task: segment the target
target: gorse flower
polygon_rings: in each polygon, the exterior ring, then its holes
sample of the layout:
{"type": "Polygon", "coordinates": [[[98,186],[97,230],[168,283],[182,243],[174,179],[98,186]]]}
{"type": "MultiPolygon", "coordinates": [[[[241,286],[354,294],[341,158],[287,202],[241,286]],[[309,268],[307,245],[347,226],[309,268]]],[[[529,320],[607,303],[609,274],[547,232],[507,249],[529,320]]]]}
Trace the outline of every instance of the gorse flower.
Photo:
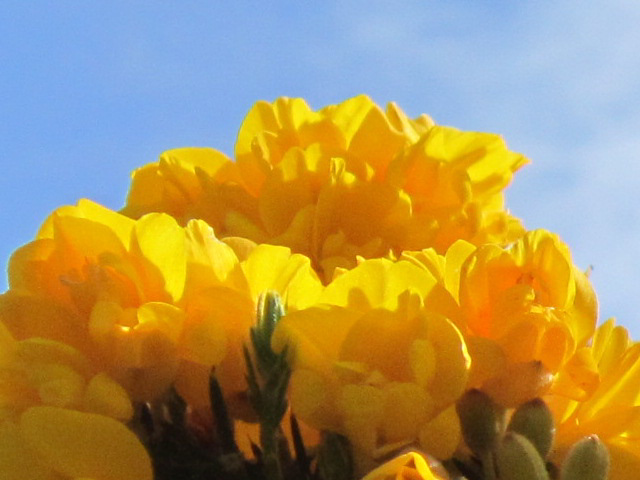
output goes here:
{"type": "Polygon", "coordinates": [[[556,418],[557,429],[556,442],[556,457],[563,457],[573,443],[585,436],[596,434],[607,447],[611,456],[611,478],[617,480],[636,479],[640,462],[640,344],[630,341],[626,330],[610,319],[597,329],[592,344],[577,351],[573,360],[561,373],[572,379],[572,384],[584,386],[584,392],[577,390],[577,399],[564,395],[565,391],[549,395],[546,399],[556,418]]]}
{"type": "Polygon", "coordinates": [[[239,132],[235,150],[236,164],[210,149],[182,149],[165,153],[158,163],[148,165],[135,172],[124,214],[136,217],[151,211],[169,212],[184,224],[191,218],[202,218],[212,225],[219,237],[240,236],[257,242],[283,245],[307,256],[326,282],[330,280],[336,267],[353,268],[357,258],[396,257],[403,251],[433,247],[442,252],[457,239],[464,238],[475,244],[490,242],[507,243],[524,233],[520,224],[504,210],[502,190],[508,185],[514,172],[526,162],[525,158],[508,150],[499,136],[468,132],[437,126],[426,116],[411,121],[394,103],[384,112],[367,97],[359,96],[314,113],[303,100],[282,98],[271,104],[260,102],[250,111],[239,132]]]}
{"type": "Polygon", "coordinates": [[[359,455],[376,458],[392,448],[411,443],[420,443],[425,450],[444,459],[450,456],[459,444],[459,427],[452,406],[466,386],[469,360],[462,337],[454,324],[438,311],[439,305],[429,303],[429,293],[439,286],[432,274],[405,261],[393,262],[383,259],[365,261],[352,270],[342,274],[331,283],[319,299],[320,305],[289,314],[278,324],[273,340],[274,351],[281,351],[286,345],[290,349],[293,372],[291,383],[291,400],[294,413],[314,427],[342,433],[349,439],[359,455]]]}
{"type": "Polygon", "coordinates": [[[136,221],[87,201],[82,201],[75,207],[64,207],[55,212],[43,226],[36,240],[16,252],[10,262],[10,290],[0,299],[0,315],[5,325],[18,339],[39,336],[65,342],[80,350],[126,388],[135,400],[148,401],[158,398],[173,384],[196,405],[208,403],[208,394],[199,396],[196,392],[208,389],[206,380],[212,367],[220,367],[217,373],[229,396],[245,389],[242,364],[242,345],[255,318],[255,303],[260,292],[266,289],[276,289],[287,299],[292,309],[319,294],[321,287],[306,258],[290,254],[286,248],[270,246],[236,248],[248,256],[241,263],[232,247],[217,240],[205,222],[193,221],[183,228],[166,214],[149,214],[136,221]]]}
{"type": "Polygon", "coordinates": [[[596,330],[597,300],[587,275],[574,265],[568,247],[555,234],[542,230],[528,231],[504,206],[504,191],[527,158],[508,150],[501,137],[436,125],[426,114],[411,120],[392,102],[384,111],[364,95],[314,111],[300,98],[256,103],[240,126],[233,159],[211,148],[182,148],[164,152],[157,161],[135,170],[125,207],[118,213],[87,200],[54,211],[31,242],[16,250],[9,262],[9,290],[0,296],[0,480],[112,480],[196,478],[291,480],[444,480],[450,478],[485,480],[526,478],[575,480],[586,472],[595,480],[635,479],[640,463],[640,347],[610,320],[596,330]]]}
{"type": "Polygon", "coordinates": [[[544,230],[536,230],[528,233],[512,245],[506,248],[491,244],[475,247],[458,243],[446,255],[445,277],[452,295],[458,297],[461,313],[459,325],[465,337],[473,362],[470,385],[482,388],[504,406],[513,407],[542,394],[551,386],[552,378],[578,349],[585,346],[593,334],[597,316],[597,306],[595,294],[585,274],[573,265],[568,248],[558,237],[544,230]]]}
{"type": "Polygon", "coordinates": [[[143,446],[137,438],[122,422],[130,420],[133,413],[132,405],[125,390],[107,375],[99,371],[77,350],[62,343],[41,338],[32,338],[16,341],[0,323],[0,478],[32,480],[47,478],[73,479],[78,478],[101,478],[117,480],[152,479],[151,463],[143,446]]]}

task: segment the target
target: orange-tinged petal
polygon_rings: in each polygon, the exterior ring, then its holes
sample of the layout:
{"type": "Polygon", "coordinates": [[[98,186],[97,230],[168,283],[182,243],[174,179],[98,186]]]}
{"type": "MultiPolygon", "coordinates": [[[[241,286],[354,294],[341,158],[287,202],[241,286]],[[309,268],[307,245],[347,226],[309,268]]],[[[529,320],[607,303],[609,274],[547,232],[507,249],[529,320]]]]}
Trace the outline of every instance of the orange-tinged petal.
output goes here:
{"type": "Polygon", "coordinates": [[[108,417],[53,407],[33,407],[22,414],[19,425],[21,435],[25,442],[42,460],[47,465],[61,474],[73,478],[92,478],[108,480],[137,480],[152,479],[151,463],[146,451],[136,436],[121,423],[108,417]]]}

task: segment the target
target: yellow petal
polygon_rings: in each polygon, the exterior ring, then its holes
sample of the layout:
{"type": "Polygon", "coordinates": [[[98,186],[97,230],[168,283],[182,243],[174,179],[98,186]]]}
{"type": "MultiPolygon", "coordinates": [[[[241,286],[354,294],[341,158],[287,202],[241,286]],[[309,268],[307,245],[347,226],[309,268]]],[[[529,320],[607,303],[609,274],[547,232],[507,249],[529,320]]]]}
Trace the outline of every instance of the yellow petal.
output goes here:
{"type": "Polygon", "coordinates": [[[345,337],[360,314],[335,306],[329,307],[325,306],[305,309],[286,315],[277,325],[272,338],[272,347],[277,353],[287,347],[294,368],[305,368],[327,373],[338,359],[339,349],[345,337]]]}
{"type": "Polygon", "coordinates": [[[19,427],[10,421],[0,423],[0,480],[59,480],[59,476],[44,465],[40,461],[37,454],[25,445],[20,433],[19,427]]]}
{"type": "Polygon", "coordinates": [[[288,248],[266,245],[258,245],[251,253],[248,259],[242,263],[242,267],[250,286],[252,297],[256,300],[261,293],[270,290],[275,290],[284,296],[285,305],[296,308],[303,308],[314,303],[322,290],[322,285],[311,267],[309,259],[302,255],[292,254],[288,248]]]}
{"type": "Polygon", "coordinates": [[[81,199],[76,206],[65,206],[58,209],[45,221],[38,234],[37,238],[54,238],[54,224],[56,218],[67,217],[73,217],[91,220],[106,226],[116,234],[123,246],[128,247],[134,224],[133,220],[87,199],[81,199]]]}
{"type": "Polygon", "coordinates": [[[135,242],[132,246],[133,250],[139,252],[149,263],[148,270],[150,274],[147,279],[150,292],[156,292],[157,297],[150,300],[159,300],[162,290],[166,291],[170,296],[172,300],[176,301],[180,299],[184,290],[186,274],[185,233],[172,217],[164,214],[149,214],[137,221],[135,227],[135,242]],[[154,266],[157,273],[153,275],[154,266]]]}
{"type": "Polygon", "coordinates": [[[421,428],[418,436],[421,448],[428,453],[439,459],[445,460],[451,458],[460,444],[462,439],[461,431],[458,416],[453,405],[442,412],[428,422],[421,428]]]}
{"type": "Polygon", "coordinates": [[[82,375],[87,377],[92,368],[86,358],[76,349],[66,344],[44,338],[35,337],[26,339],[19,342],[17,354],[20,361],[29,365],[34,364],[59,364],[68,366],[82,375]]]}
{"type": "Polygon", "coordinates": [[[405,261],[395,263],[385,259],[374,259],[365,261],[353,269],[338,277],[326,288],[318,301],[324,303],[329,303],[365,311],[370,308],[382,307],[394,310],[397,308],[399,295],[407,291],[415,292],[424,297],[437,283],[436,279],[427,271],[405,261]]]}
{"type": "Polygon", "coordinates": [[[433,346],[436,353],[436,375],[430,389],[431,394],[436,405],[441,406],[448,405],[456,400],[462,393],[466,385],[471,361],[461,334],[455,325],[447,319],[435,315],[428,319],[427,325],[428,339],[433,346]]]}
{"type": "Polygon", "coordinates": [[[351,384],[343,387],[338,398],[338,404],[345,417],[344,424],[347,436],[356,448],[372,453],[377,444],[377,432],[384,415],[384,395],[378,388],[366,385],[355,385],[351,384]]]}
{"type": "Polygon", "coordinates": [[[362,480],[436,480],[439,478],[434,475],[424,458],[419,454],[414,452],[410,452],[394,458],[367,474],[362,480]]]}
{"type": "Polygon", "coordinates": [[[64,343],[80,349],[87,345],[83,330],[83,320],[74,312],[49,299],[34,295],[26,295],[11,290],[0,296],[0,318],[7,328],[16,339],[23,339],[35,337],[43,337],[64,343]]]}
{"type": "Polygon", "coordinates": [[[130,399],[125,389],[103,372],[94,376],[89,382],[84,394],[84,407],[87,412],[99,414],[123,421],[129,421],[133,415],[133,407],[130,399]]]}
{"type": "Polygon", "coordinates": [[[62,475],[74,478],[92,478],[104,480],[152,480],[151,462],[146,451],[136,436],[120,422],[104,416],[52,407],[33,407],[22,414],[20,421],[20,432],[26,443],[42,458],[43,462],[62,475]]]}
{"type": "Polygon", "coordinates": [[[405,440],[410,440],[416,437],[419,428],[427,419],[433,415],[433,402],[424,388],[412,383],[391,382],[383,387],[384,399],[384,413],[382,425],[382,431],[387,442],[395,442],[405,440]]]}
{"type": "Polygon", "coordinates": [[[214,314],[199,322],[188,325],[185,329],[184,335],[181,341],[182,357],[187,360],[204,365],[213,366],[219,364],[227,353],[228,341],[226,332],[223,326],[216,320],[214,314]]]}
{"type": "Polygon", "coordinates": [[[423,319],[418,316],[400,314],[381,309],[376,309],[364,314],[354,323],[340,348],[340,360],[365,363],[371,370],[379,370],[386,378],[398,381],[408,381],[414,377],[409,360],[409,354],[412,343],[423,327],[423,319]]]}
{"type": "Polygon", "coordinates": [[[28,374],[30,382],[36,387],[42,403],[48,405],[59,407],[78,407],[80,403],[86,385],[84,378],[71,368],[67,366],[56,364],[42,364],[35,365],[28,369],[28,374]]]}
{"type": "Polygon", "coordinates": [[[231,247],[216,238],[212,229],[203,221],[191,220],[186,227],[187,255],[189,263],[189,282],[197,284],[201,288],[206,288],[213,282],[223,282],[239,263],[237,257],[231,247]]]}
{"type": "Polygon", "coordinates": [[[311,370],[303,369],[296,369],[292,374],[290,386],[290,394],[292,409],[296,416],[315,428],[335,431],[340,426],[340,418],[339,413],[332,401],[335,391],[335,386],[333,386],[321,375],[311,370]]]}

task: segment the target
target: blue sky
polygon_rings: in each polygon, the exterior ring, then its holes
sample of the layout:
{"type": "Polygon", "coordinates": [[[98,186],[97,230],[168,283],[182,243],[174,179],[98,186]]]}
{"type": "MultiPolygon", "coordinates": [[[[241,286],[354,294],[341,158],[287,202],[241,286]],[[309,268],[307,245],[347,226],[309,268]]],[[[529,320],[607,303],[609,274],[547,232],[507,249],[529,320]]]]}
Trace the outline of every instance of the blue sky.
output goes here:
{"type": "Polygon", "coordinates": [[[639,338],[640,268],[640,42],[640,3],[633,1],[484,2],[436,1],[382,2],[367,0],[309,2],[79,1],[52,2],[5,0],[0,18],[0,166],[0,262],[5,264],[13,250],[32,238],[41,222],[56,207],[87,197],[115,209],[123,206],[131,170],[156,159],[163,150],[187,145],[210,146],[231,154],[240,121],[255,100],[302,95],[315,109],[364,92],[380,103],[395,101],[412,116],[427,112],[438,122],[464,129],[501,133],[511,148],[528,156],[533,162],[518,173],[507,193],[507,205],[530,229],[542,227],[555,231],[569,244],[579,267],[593,266],[592,278],[600,300],[602,319],[614,315],[639,338]]]}

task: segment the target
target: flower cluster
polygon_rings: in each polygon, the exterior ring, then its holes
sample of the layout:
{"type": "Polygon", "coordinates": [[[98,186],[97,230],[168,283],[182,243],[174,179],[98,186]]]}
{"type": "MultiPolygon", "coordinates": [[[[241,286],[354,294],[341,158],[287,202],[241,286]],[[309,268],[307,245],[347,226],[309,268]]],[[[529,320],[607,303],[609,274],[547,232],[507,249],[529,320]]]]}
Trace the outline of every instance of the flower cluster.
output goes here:
{"type": "Polygon", "coordinates": [[[516,479],[580,478],[588,470],[597,479],[631,480],[640,466],[640,347],[611,319],[598,327],[597,298],[586,273],[573,264],[569,249],[556,234],[543,230],[528,231],[504,206],[504,190],[527,158],[509,150],[499,136],[438,126],[426,115],[411,120],[394,103],[382,110],[364,95],[314,111],[301,99],[280,98],[273,103],[257,102],[239,130],[233,159],[208,147],[174,149],[135,171],[125,207],[119,213],[85,199],[52,212],[33,241],[16,250],[9,262],[9,290],[0,296],[0,478],[33,480],[95,478],[114,480],[187,478],[345,479],[516,479]]]}

